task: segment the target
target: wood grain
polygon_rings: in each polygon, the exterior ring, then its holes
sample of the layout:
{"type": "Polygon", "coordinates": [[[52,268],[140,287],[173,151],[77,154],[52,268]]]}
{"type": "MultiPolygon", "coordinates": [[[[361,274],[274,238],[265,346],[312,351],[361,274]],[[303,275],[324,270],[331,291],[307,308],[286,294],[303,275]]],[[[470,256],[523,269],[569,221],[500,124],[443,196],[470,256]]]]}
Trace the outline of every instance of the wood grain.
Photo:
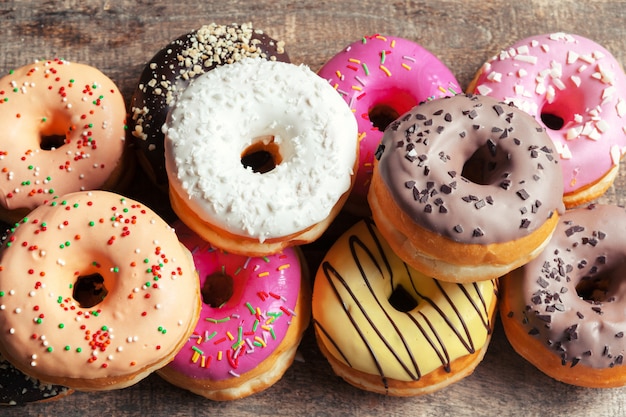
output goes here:
{"type": "MultiPolygon", "coordinates": [[[[206,23],[250,22],[276,38],[283,39],[293,62],[306,64],[315,70],[343,47],[364,35],[380,33],[413,39],[434,53],[454,72],[462,86],[466,86],[475,72],[487,58],[521,38],[541,33],[564,31],[586,36],[605,46],[622,63],[626,62],[626,3],[615,1],[540,0],[511,2],[502,0],[482,2],[456,0],[426,1],[399,0],[384,2],[370,0],[316,1],[258,0],[254,1],[182,0],[167,2],[152,0],[48,1],[26,0],[0,1],[0,74],[38,58],[58,56],[98,67],[118,83],[128,103],[141,71],[148,59],[172,39],[206,23]]],[[[438,393],[418,398],[390,398],[357,390],[337,378],[319,352],[310,328],[301,346],[299,359],[279,383],[263,393],[239,401],[220,403],[208,401],[168,384],[155,375],[128,389],[103,393],[78,393],[56,402],[17,408],[3,408],[0,412],[4,416],[73,415],[227,416],[314,415],[318,416],[515,415],[582,415],[609,416],[626,415],[626,389],[595,390],[578,388],[559,383],[543,375],[514,353],[498,324],[493,340],[485,359],[472,376],[438,393]]],[[[326,247],[353,219],[343,216],[334,229],[319,242],[307,248],[311,268],[315,270],[326,247]]],[[[626,205],[626,173],[623,168],[614,186],[599,201],[626,205]]],[[[145,189],[141,196],[168,216],[167,202],[162,195],[151,192],[145,179],[138,176],[136,189],[145,189]]]]}

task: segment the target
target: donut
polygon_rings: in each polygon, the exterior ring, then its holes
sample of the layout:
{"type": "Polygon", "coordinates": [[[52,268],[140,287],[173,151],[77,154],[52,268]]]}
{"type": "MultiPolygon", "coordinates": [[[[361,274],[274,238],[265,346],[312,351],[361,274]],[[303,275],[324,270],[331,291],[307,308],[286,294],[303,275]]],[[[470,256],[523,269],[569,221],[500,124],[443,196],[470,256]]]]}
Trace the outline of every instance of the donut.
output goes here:
{"type": "Polygon", "coordinates": [[[73,390],[66,387],[44,383],[23,373],[17,369],[9,362],[0,355],[0,405],[8,406],[25,405],[31,403],[47,402],[60,399],[73,393],[73,390]]]}
{"type": "Polygon", "coordinates": [[[218,67],[200,76],[180,95],[168,117],[165,127],[165,155],[172,208],[189,227],[216,247],[231,253],[254,256],[276,253],[286,247],[311,242],[320,236],[342,208],[352,187],[358,156],[356,122],[347,105],[329,84],[305,66],[279,62],[248,58],[229,65],[218,67]],[[243,163],[246,158],[257,153],[266,153],[268,157],[266,163],[247,165],[243,163]]]}
{"type": "Polygon", "coordinates": [[[468,88],[469,92],[491,96],[497,99],[512,103],[531,114],[546,130],[555,144],[563,173],[565,206],[571,208],[586,203],[602,195],[613,183],[626,147],[626,77],[619,62],[606,49],[594,42],[581,36],[562,33],[553,33],[534,36],[518,41],[492,58],[483,65],[468,88]]]}
{"type": "Polygon", "coordinates": [[[390,396],[411,396],[432,393],[469,376],[481,361],[488,347],[492,333],[496,307],[497,280],[488,280],[465,284],[438,281],[410,267],[396,255],[370,219],[359,220],[333,244],[318,269],[314,282],[312,303],[313,325],[318,345],[337,375],[357,388],[390,396]]]}
{"type": "Polygon", "coordinates": [[[599,388],[625,386],[626,374],[623,364],[626,344],[623,336],[626,329],[626,319],[624,315],[624,275],[626,271],[626,214],[623,207],[609,205],[591,205],[570,210],[563,215],[549,244],[539,257],[502,278],[500,314],[507,339],[520,355],[545,374],[559,381],[576,386],[599,388]]]}
{"type": "Polygon", "coordinates": [[[123,177],[132,174],[129,152],[125,152],[126,112],[124,100],[119,90],[113,82],[96,68],[83,64],[56,59],[38,61],[11,71],[0,79],[0,125],[4,126],[0,147],[0,218],[10,223],[18,221],[34,208],[66,193],[96,189],[112,189],[121,184],[123,177]]]}
{"type": "Polygon", "coordinates": [[[392,123],[386,131],[377,152],[372,182],[368,196],[374,220],[381,233],[400,257],[415,269],[444,281],[463,282],[497,278],[537,256],[550,239],[563,207],[561,196],[562,175],[552,143],[544,130],[527,113],[489,97],[458,95],[426,102],[414,108],[392,123]]]}
{"type": "Polygon", "coordinates": [[[366,36],[348,46],[332,58],[317,73],[332,85],[349,105],[357,120],[359,134],[359,165],[354,186],[345,208],[355,214],[364,216],[369,215],[367,196],[373,168],[374,154],[387,125],[420,102],[458,93],[461,89],[451,71],[434,55],[420,45],[407,39],[377,34],[370,36],[366,36]]]}
{"type": "Polygon", "coordinates": [[[167,193],[168,181],[165,165],[163,124],[178,94],[185,89],[194,78],[220,65],[231,63],[246,57],[254,57],[289,62],[288,56],[284,49],[284,42],[275,40],[258,29],[254,29],[250,23],[223,25],[212,23],[178,37],[154,55],[142,71],[139,81],[131,99],[129,125],[133,145],[136,149],[140,164],[147,175],[157,187],[167,193]]]}
{"type": "Polygon", "coordinates": [[[82,391],[102,391],[130,386],[169,362],[182,347],[192,332],[200,310],[199,282],[190,253],[178,240],[173,230],[150,209],[138,202],[107,191],[74,192],[37,208],[15,226],[0,251],[0,353],[18,369],[33,378],[82,391]]]}
{"type": "Polygon", "coordinates": [[[307,270],[298,248],[287,248],[279,253],[263,257],[249,257],[231,254],[216,249],[179,221],[173,224],[181,241],[192,253],[199,274],[203,301],[200,317],[193,334],[172,362],[157,372],[167,381],[207,398],[220,401],[239,399],[267,389],[279,380],[292,363],[304,331],[307,327],[310,319],[311,291],[309,287],[307,270]]]}

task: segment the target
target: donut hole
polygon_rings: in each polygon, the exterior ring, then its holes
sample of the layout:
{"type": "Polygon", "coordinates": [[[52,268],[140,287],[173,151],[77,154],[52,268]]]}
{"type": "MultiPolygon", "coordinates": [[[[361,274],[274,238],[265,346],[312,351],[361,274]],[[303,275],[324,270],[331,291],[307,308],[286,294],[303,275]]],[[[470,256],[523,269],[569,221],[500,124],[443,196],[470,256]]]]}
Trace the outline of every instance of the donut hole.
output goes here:
{"type": "Polygon", "coordinates": [[[626,272],[626,267],[623,267],[618,270],[608,270],[596,274],[584,276],[578,283],[575,288],[578,296],[582,299],[594,303],[599,303],[612,301],[614,294],[622,292],[619,288],[621,278],[626,272]],[[613,277],[620,277],[617,279],[613,279],[613,277]]]}
{"type": "Polygon", "coordinates": [[[368,115],[371,122],[374,127],[380,131],[383,132],[389,124],[390,124],[400,116],[400,113],[390,106],[386,104],[378,104],[370,109],[368,115]]]}
{"type": "Polygon", "coordinates": [[[368,93],[380,96],[377,102],[372,105],[368,111],[368,117],[374,128],[382,132],[395,120],[418,104],[417,100],[408,92],[393,87],[384,90],[368,93]]]}
{"type": "Polygon", "coordinates": [[[105,286],[104,277],[97,273],[95,273],[78,277],[73,286],[73,297],[78,303],[81,308],[90,308],[95,306],[102,302],[109,292],[105,286]]]}
{"type": "Polygon", "coordinates": [[[392,307],[401,312],[407,312],[411,311],[417,307],[418,303],[416,299],[402,286],[398,285],[392,292],[388,300],[392,307]]]}
{"type": "Polygon", "coordinates": [[[52,150],[57,149],[64,145],[66,140],[65,135],[58,135],[52,134],[54,135],[40,135],[40,148],[43,150],[52,150]]]}
{"type": "Polygon", "coordinates": [[[489,139],[486,143],[477,149],[464,164],[461,174],[463,178],[473,183],[480,185],[490,185],[500,183],[506,175],[506,172],[510,172],[511,165],[511,161],[508,157],[506,152],[501,150],[493,140],[489,139]]]}
{"type": "Polygon", "coordinates": [[[203,302],[213,308],[218,308],[224,305],[232,297],[234,289],[234,283],[232,277],[221,272],[217,272],[207,276],[201,290],[201,294],[203,302]]]}
{"type": "Polygon", "coordinates": [[[271,135],[259,137],[254,139],[253,143],[244,150],[241,155],[241,164],[247,169],[252,169],[253,172],[263,174],[271,171],[282,162],[279,145],[275,141],[275,137],[271,135]]]}
{"type": "Polygon", "coordinates": [[[541,121],[548,130],[558,131],[564,128],[575,120],[575,115],[583,111],[576,112],[576,109],[584,109],[583,98],[577,89],[569,89],[566,91],[560,91],[551,103],[545,103],[540,109],[539,114],[541,121]]]}

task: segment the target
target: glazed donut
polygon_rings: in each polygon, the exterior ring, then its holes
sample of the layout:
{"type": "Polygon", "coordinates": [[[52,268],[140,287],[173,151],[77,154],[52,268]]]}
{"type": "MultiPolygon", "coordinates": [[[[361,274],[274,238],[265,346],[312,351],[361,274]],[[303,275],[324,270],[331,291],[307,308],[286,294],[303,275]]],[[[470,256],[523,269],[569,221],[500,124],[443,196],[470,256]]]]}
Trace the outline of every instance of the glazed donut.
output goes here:
{"type": "Polygon", "coordinates": [[[309,242],[320,236],[341,209],[350,192],[358,158],[356,122],[348,107],[332,87],[305,66],[255,59],[245,59],[229,65],[218,67],[200,76],[180,95],[168,117],[165,127],[165,152],[172,208],[190,228],[215,246],[228,252],[250,256],[260,256],[277,252],[286,247],[309,242]],[[264,151],[269,157],[269,164],[247,166],[242,162],[247,156],[264,151]]]}
{"type": "Polygon", "coordinates": [[[364,37],[359,41],[352,43],[326,63],[317,74],[326,79],[341,95],[349,105],[357,120],[359,134],[359,166],[354,186],[345,208],[356,214],[369,215],[367,196],[373,168],[374,154],[387,125],[419,103],[427,100],[455,94],[461,91],[453,74],[437,57],[420,45],[406,39],[376,34],[364,37]]]}
{"type": "Polygon", "coordinates": [[[500,315],[507,338],[517,352],[546,375],[562,382],[579,386],[600,388],[626,386],[626,375],[623,365],[626,343],[623,336],[626,328],[626,319],[624,315],[624,275],[626,271],[626,215],[624,208],[607,205],[593,205],[585,208],[576,208],[565,213],[560,220],[552,240],[540,256],[502,279],[500,315]]]}
{"type": "Polygon", "coordinates": [[[512,103],[531,114],[547,131],[555,145],[563,172],[565,205],[569,208],[588,202],[602,195],[614,182],[626,145],[626,77],[619,63],[606,49],[594,42],[580,36],[561,33],[554,33],[530,37],[515,43],[509,48],[504,50],[484,64],[469,87],[467,91],[491,96],[497,99],[512,103]]]}
{"type": "Polygon", "coordinates": [[[138,160],[150,179],[161,189],[167,192],[168,182],[165,164],[162,126],[178,94],[185,89],[194,78],[220,65],[231,63],[246,57],[254,57],[289,62],[288,56],[284,49],[284,42],[274,40],[260,30],[254,29],[250,23],[242,24],[220,25],[212,23],[190,32],[179,37],[167,45],[154,56],[145,67],[141,75],[136,89],[131,99],[131,115],[129,122],[129,129],[132,135],[132,141],[137,150],[138,160]]]}
{"type": "Polygon", "coordinates": [[[21,405],[32,403],[46,402],[60,399],[73,393],[73,390],[66,387],[43,383],[36,379],[24,374],[16,368],[9,362],[0,355],[0,405],[10,406],[21,405]]]}
{"type": "Polygon", "coordinates": [[[53,199],[70,192],[97,189],[109,189],[117,186],[132,167],[125,151],[125,127],[126,109],[122,95],[114,83],[97,69],[87,65],[56,59],[36,62],[17,69],[0,79],[0,125],[4,126],[0,147],[0,218],[11,223],[18,221],[32,209],[53,199]]]}
{"type": "Polygon", "coordinates": [[[423,103],[393,122],[386,131],[378,151],[369,197],[374,220],[381,233],[400,257],[416,269],[444,281],[463,282],[496,278],[525,263],[537,255],[547,243],[556,225],[563,204],[561,199],[562,175],[551,141],[543,129],[526,112],[484,96],[460,95],[423,103]]]}
{"type": "Polygon", "coordinates": [[[306,267],[298,248],[287,248],[282,252],[264,257],[248,257],[230,254],[215,249],[178,221],[174,226],[181,242],[192,252],[199,275],[203,301],[200,317],[192,336],[172,362],[160,370],[159,374],[169,382],[212,400],[232,400],[245,397],[268,388],[278,381],[293,362],[299,343],[310,319],[311,294],[306,267]]]}
{"type": "Polygon", "coordinates": [[[313,293],[313,322],[318,345],[336,373],[352,385],[368,391],[395,396],[409,396],[431,393],[458,381],[472,373],[485,354],[492,334],[496,305],[496,281],[490,280],[466,284],[440,282],[413,269],[398,258],[370,220],[361,220],[339,238],[327,253],[316,274],[313,293]]]}
{"type": "Polygon", "coordinates": [[[43,381],[85,391],[107,390],[126,387],[135,383],[170,361],[182,347],[192,332],[200,310],[199,284],[190,253],[179,242],[173,230],[152,211],[140,203],[106,191],[72,193],[35,209],[16,226],[4,245],[0,254],[0,353],[25,374],[43,381]]]}

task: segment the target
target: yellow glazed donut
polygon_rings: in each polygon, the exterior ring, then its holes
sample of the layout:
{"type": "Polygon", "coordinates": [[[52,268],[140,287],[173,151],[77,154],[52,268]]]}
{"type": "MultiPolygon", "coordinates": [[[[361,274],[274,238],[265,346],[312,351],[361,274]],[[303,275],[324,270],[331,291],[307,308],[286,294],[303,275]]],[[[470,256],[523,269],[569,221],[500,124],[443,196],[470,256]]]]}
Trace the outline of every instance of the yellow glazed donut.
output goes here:
{"type": "Polygon", "coordinates": [[[190,252],[180,244],[173,230],[151,210],[137,202],[106,191],[72,193],[35,209],[17,225],[4,244],[0,257],[0,353],[24,373],[40,380],[80,390],[107,390],[129,386],[168,363],[182,347],[193,330],[200,311],[200,294],[199,283],[190,252]]]}
{"type": "Polygon", "coordinates": [[[491,336],[496,305],[496,281],[484,281],[467,284],[441,282],[428,277],[413,269],[396,256],[370,220],[363,220],[346,232],[330,249],[317,272],[314,285],[312,313],[317,342],[336,374],[358,388],[378,393],[396,396],[420,395],[436,391],[471,374],[486,352],[491,336]]]}

